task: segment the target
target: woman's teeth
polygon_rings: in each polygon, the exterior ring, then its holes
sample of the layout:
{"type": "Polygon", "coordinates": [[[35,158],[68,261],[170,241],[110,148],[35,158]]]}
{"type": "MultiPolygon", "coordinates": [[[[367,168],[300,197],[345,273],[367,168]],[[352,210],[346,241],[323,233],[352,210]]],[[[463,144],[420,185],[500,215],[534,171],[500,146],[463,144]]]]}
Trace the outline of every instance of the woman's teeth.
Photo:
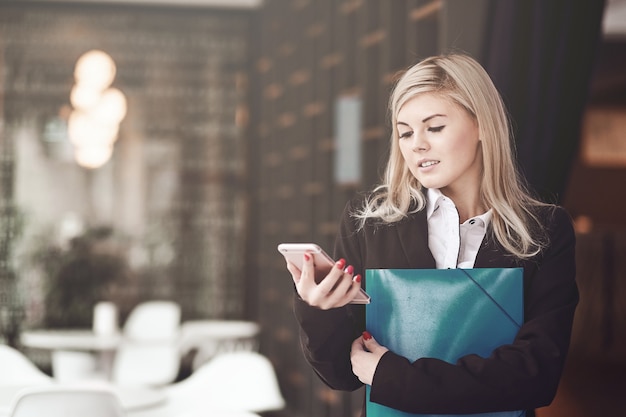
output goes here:
{"type": "Polygon", "coordinates": [[[428,167],[436,164],[440,162],[438,161],[426,161],[419,166],[424,167],[428,167]]]}

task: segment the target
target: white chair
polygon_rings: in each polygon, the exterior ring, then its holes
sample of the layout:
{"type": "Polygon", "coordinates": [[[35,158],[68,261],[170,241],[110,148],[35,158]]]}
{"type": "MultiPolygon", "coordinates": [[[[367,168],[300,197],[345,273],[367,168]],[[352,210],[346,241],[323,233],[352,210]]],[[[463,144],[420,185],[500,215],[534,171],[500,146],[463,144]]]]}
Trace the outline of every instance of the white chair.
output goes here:
{"type": "MultiPolygon", "coordinates": [[[[193,411],[198,413],[205,412],[207,416],[213,415],[207,411],[216,410],[234,412],[246,412],[259,413],[279,410],[285,408],[285,401],[281,393],[273,367],[269,359],[257,352],[251,351],[237,351],[219,354],[196,370],[186,379],[167,387],[168,409],[171,416],[193,411]]],[[[216,416],[220,415],[214,411],[216,416]]]]}
{"type": "Polygon", "coordinates": [[[120,346],[114,359],[111,380],[118,385],[149,386],[155,387],[169,384],[175,381],[179,373],[181,361],[177,341],[144,342],[124,341],[120,346]]]}
{"type": "Polygon", "coordinates": [[[123,327],[123,335],[126,340],[139,341],[168,341],[178,337],[180,332],[181,308],[176,302],[163,300],[154,300],[140,303],[131,311],[123,327]]]}
{"type": "Polygon", "coordinates": [[[9,417],[68,417],[72,416],[83,417],[124,417],[125,413],[118,397],[111,391],[105,388],[87,387],[80,388],[76,387],[51,386],[47,387],[27,388],[19,392],[10,409],[9,417]]]}
{"type": "Polygon", "coordinates": [[[23,353],[16,349],[7,345],[0,345],[0,385],[22,385],[33,384],[52,383],[52,378],[41,370],[27,357],[23,353]]]}
{"type": "Polygon", "coordinates": [[[122,385],[151,386],[161,386],[171,383],[176,380],[179,372],[181,360],[179,346],[181,311],[180,307],[177,303],[172,301],[155,300],[141,303],[132,310],[123,327],[123,340],[116,353],[112,371],[112,379],[114,383],[122,385]]]}

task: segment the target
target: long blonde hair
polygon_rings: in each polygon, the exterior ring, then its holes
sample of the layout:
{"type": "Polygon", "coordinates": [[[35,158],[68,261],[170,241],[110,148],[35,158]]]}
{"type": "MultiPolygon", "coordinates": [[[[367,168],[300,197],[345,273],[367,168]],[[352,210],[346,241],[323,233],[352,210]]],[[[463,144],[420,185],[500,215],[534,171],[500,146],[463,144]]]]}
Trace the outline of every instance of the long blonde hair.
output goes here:
{"type": "Polygon", "coordinates": [[[366,201],[362,209],[353,215],[360,220],[362,228],[368,219],[377,219],[385,223],[392,223],[401,220],[410,214],[424,209],[426,202],[422,186],[411,173],[400,152],[396,125],[398,112],[407,101],[421,93],[434,93],[447,98],[467,111],[477,122],[482,145],[483,174],[480,190],[480,197],[484,206],[492,209],[491,231],[496,240],[510,253],[520,258],[529,258],[539,253],[546,244],[546,234],[533,208],[546,205],[531,196],[516,167],[508,114],[501,97],[488,74],[480,64],[471,57],[461,54],[447,54],[428,58],[411,67],[399,78],[390,96],[389,107],[392,129],[390,155],[382,182],[366,201]]]}

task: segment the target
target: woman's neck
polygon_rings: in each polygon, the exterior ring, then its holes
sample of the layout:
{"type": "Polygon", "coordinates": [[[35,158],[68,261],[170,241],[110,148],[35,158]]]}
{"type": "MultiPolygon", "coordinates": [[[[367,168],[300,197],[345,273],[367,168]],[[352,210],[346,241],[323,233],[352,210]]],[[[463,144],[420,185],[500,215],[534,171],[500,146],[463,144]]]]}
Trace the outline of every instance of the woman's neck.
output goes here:
{"type": "Polygon", "coordinates": [[[453,190],[447,189],[442,189],[441,192],[447,197],[451,199],[454,203],[458,212],[460,223],[463,223],[467,220],[485,213],[488,209],[483,204],[477,192],[470,191],[462,192],[453,192],[453,190]]]}

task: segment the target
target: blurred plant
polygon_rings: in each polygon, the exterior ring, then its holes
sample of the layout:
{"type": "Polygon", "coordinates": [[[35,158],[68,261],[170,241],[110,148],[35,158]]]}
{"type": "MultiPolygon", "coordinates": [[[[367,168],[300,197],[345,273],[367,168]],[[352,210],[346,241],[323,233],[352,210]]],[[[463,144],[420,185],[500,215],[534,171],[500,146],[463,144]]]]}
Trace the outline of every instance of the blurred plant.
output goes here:
{"type": "Polygon", "coordinates": [[[93,307],[99,301],[113,301],[120,309],[120,321],[124,318],[131,304],[128,295],[133,294],[123,290],[130,278],[130,271],[124,257],[115,250],[113,230],[107,226],[89,229],[83,234],[71,239],[67,249],[56,245],[43,245],[30,253],[30,261],[45,273],[44,294],[45,310],[44,325],[49,328],[83,328],[91,326],[93,318],[93,307]]]}
{"type": "Polygon", "coordinates": [[[13,204],[9,203],[5,200],[0,209],[0,336],[8,345],[15,345],[19,332],[21,322],[24,314],[23,303],[16,290],[16,276],[13,261],[13,249],[16,242],[22,234],[24,228],[25,218],[21,210],[13,204]]]}

